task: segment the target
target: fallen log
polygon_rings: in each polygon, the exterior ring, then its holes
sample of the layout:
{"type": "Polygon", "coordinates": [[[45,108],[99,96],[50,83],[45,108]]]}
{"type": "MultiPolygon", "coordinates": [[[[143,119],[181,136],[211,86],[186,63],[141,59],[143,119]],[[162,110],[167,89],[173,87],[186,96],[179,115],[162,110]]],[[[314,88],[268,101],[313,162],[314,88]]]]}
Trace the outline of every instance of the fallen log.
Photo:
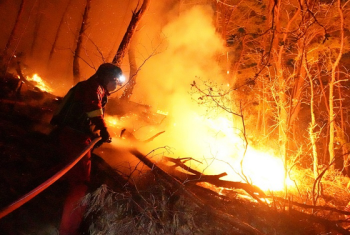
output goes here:
{"type": "Polygon", "coordinates": [[[112,190],[116,190],[121,189],[125,190],[126,188],[130,188],[130,184],[127,179],[123,178],[123,176],[116,172],[116,170],[109,165],[104,159],[97,155],[93,153],[91,157],[92,163],[92,172],[93,176],[90,184],[92,189],[95,189],[99,187],[103,184],[107,184],[112,190]]]}
{"type": "Polygon", "coordinates": [[[125,130],[127,129],[125,128],[123,129],[122,129],[119,137],[122,138],[128,139],[134,142],[141,143],[147,143],[152,141],[158,136],[164,133],[166,131],[162,131],[156,134],[145,140],[140,140],[135,137],[134,134],[129,131],[125,130]]]}
{"type": "Polygon", "coordinates": [[[248,224],[234,217],[234,216],[218,210],[212,207],[211,205],[203,203],[201,199],[200,199],[190,191],[186,189],[185,185],[176,179],[171,176],[161,169],[151,161],[144,155],[135,149],[131,149],[130,152],[132,154],[140,160],[147,166],[148,166],[158,179],[163,182],[166,187],[175,191],[178,191],[184,195],[200,208],[213,216],[231,224],[246,234],[263,234],[262,232],[248,224]]]}
{"type": "Polygon", "coordinates": [[[222,180],[218,179],[228,174],[226,173],[222,173],[218,175],[206,175],[191,168],[184,164],[180,159],[176,159],[168,157],[164,157],[165,160],[174,163],[174,166],[170,166],[172,170],[171,174],[178,178],[181,182],[205,182],[209,183],[218,187],[243,189],[245,191],[253,197],[259,201],[257,198],[257,195],[261,197],[266,197],[265,193],[259,188],[257,186],[245,183],[222,180]],[[185,172],[179,171],[175,169],[178,166],[195,175],[186,174],[185,172]]]}
{"type": "MultiPolygon", "coordinates": [[[[340,210],[336,208],[325,206],[317,206],[305,204],[287,200],[279,197],[274,197],[274,200],[276,200],[284,202],[290,205],[291,205],[307,209],[313,209],[325,211],[330,211],[338,213],[345,215],[350,215],[350,212],[348,211],[340,210]]],[[[348,222],[350,222],[349,220],[348,222]]]]}

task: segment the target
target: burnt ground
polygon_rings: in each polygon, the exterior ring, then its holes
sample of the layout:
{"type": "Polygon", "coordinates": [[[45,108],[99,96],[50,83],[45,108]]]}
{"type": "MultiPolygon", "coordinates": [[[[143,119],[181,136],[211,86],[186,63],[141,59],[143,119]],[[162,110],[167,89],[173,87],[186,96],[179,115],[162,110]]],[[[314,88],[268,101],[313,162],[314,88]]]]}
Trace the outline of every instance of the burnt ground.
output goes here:
{"type": "MultiPolygon", "coordinates": [[[[1,134],[0,141],[0,150],[1,154],[0,165],[0,203],[1,209],[31,190],[53,174],[59,164],[58,158],[52,150],[50,144],[46,145],[47,141],[47,136],[37,132],[31,132],[27,130],[29,122],[23,117],[17,117],[13,114],[6,113],[0,113],[0,130],[1,134]]],[[[0,228],[1,234],[36,234],[37,228],[41,224],[47,225],[47,234],[51,234],[58,222],[59,215],[65,188],[62,184],[62,182],[58,182],[50,187],[27,204],[0,220],[0,228]]]]}
{"type": "MultiPolygon", "coordinates": [[[[45,104],[41,102],[46,94],[39,91],[27,91],[20,95],[13,92],[13,88],[6,91],[2,91],[2,96],[0,102],[0,197],[0,209],[8,205],[36,187],[48,178],[53,175],[62,164],[55,150],[55,147],[48,135],[50,128],[47,121],[52,112],[45,104]]],[[[0,234],[55,234],[56,228],[59,221],[65,190],[64,182],[57,182],[28,203],[0,220],[0,234]]],[[[46,99],[54,101],[54,97],[47,96],[46,99]]],[[[3,80],[1,85],[5,85],[3,80]]]]}

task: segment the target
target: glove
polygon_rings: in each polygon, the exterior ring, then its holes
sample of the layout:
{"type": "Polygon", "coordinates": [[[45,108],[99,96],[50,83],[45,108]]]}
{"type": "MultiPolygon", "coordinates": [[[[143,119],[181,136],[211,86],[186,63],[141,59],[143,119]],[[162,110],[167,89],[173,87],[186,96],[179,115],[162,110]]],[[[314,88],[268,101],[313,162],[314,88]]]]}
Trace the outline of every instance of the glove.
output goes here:
{"type": "Polygon", "coordinates": [[[100,135],[102,139],[100,141],[108,143],[111,143],[112,139],[106,128],[105,128],[101,130],[100,131],[100,135]]]}
{"type": "Polygon", "coordinates": [[[100,134],[101,140],[100,140],[95,144],[94,148],[98,148],[99,147],[104,143],[111,143],[112,141],[112,139],[109,134],[106,128],[105,128],[101,130],[100,129],[100,134]]]}

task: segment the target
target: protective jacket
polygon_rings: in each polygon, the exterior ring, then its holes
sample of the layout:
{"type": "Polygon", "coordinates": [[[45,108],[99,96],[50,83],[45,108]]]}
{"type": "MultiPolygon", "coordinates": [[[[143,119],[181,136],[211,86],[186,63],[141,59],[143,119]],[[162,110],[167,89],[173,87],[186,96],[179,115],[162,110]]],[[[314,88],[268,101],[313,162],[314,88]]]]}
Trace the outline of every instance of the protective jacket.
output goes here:
{"type": "Polygon", "coordinates": [[[107,90],[103,87],[102,83],[97,76],[92,76],[87,80],[80,82],[72,88],[69,91],[63,100],[53,117],[50,123],[62,128],[67,126],[71,128],[87,134],[91,137],[96,136],[98,130],[102,131],[106,131],[106,125],[103,118],[104,114],[104,108],[107,102],[108,98],[107,99],[108,94],[107,90]]]}
{"type": "MultiPolygon", "coordinates": [[[[104,120],[104,108],[107,102],[108,89],[116,87],[116,79],[123,74],[120,68],[110,63],[103,63],[98,69],[94,75],[87,80],[80,82],[72,88],[68,92],[51,120],[51,124],[57,126],[56,133],[52,136],[57,136],[59,149],[65,161],[70,161],[77,157],[80,152],[90,144],[92,139],[99,135],[102,139],[94,146],[95,148],[106,142],[111,142],[111,138],[107,130],[104,120]]],[[[85,155],[65,176],[68,181],[70,188],[64,205],[59,232],[62,235],[68,234],[69,235],[81,234],[79,228],[85,210],[84,206],[79,206],[79,202],[86,192],[88,188],[87,186],[90,180],[91,162],[91,151],[88,151],[85,155]]]]}

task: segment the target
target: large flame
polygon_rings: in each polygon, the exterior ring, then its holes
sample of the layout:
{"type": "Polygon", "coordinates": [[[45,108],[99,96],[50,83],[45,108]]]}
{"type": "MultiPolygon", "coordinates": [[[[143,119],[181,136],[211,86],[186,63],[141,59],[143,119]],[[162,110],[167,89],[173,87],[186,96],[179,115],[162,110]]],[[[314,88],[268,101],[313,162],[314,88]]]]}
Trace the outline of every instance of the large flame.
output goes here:
{"type": "MultiPolygon", "coordinates": [[[[282,160],[274,154],[271,150],[265,149],[257,149],[248,145],[246,152],[245,149],[246,144],[240,130],[231,126],[233,122],[230,118],[222,116],[215,118],[204,118],[194,112],[189,112],[192,116],[193,122],[189,121],[188,117],[183,120],[179,120],[171,126],[167,126],[165,131],[171,131],[172,128],[178,130],[173,135],[180,135],[177,133],[182,133],[181,142],[177,141],[175,148],[186,148],[186,155],[181,156],[182,152],[178,156],[183,157],[192,156],[203,164],[190,165],[205,174],[216,174],[224,172],[229,174],[222,179],[226,180],[248,182],[253,184],[265,191],[282,191],[284,188],[285,176],[285,172],[282,160]],[[199,129],[194,127],[194,123],[200,123],[199,129]]],[[[106,116],[106,120],[109,126],[114,130],[123,126],[127,120],[119,120],[110,116],[106,116]]],[[[162,140],[162,136],[159,137],[158,145],[164,145],[167,140],[162,140]]],[[[291,181],[287,179],[287,184],[290,185],[291,181]]]]}
{"type": "MultiPolygon", "coordinates": [[[[230,164],[230,168],[233,168],[234,173],[231,171],[227,178],[227,179],[236,181],[239,174],[241,179],[242,178],[257,186],[263,190],[280,191],[284,190],[285,178],[285,173],[283,161],[278,157],[270,149],[256,149],[248,145],[247,150],[244,152],[246,144],[240,130],[232,128],[232,120],[224,117],[219,117],[215,119],[208,119],[206,125],[213,130],[213,133],[223,133],[223,135],[216,135],[212,137],[216,139],[215,145],[210,146],[211,150],[217,152],[217,160],[225,164],[230,164]]],[[[213,169],[217,171],[224,168],[220,164],[213,169]]],[[[199,141],[209,137],[198,136],[199,141]]],[[[287,177],[286,181],[287,185],[291,185],[291,182],[287,177]]]]}
{"type": "MultiPolygon", "coordinates": [[[[284,167],[281,159],[270,151],[253,146],[249,144],[246,153],[245,148],[246,144],[242,134],[242,127],[236,126],[231,114],[219,114],[220,109],[216,103],[212,105],[205,102],[200,107],[192,101],[199,97],[189,97],[189,84],[193,84],[194,79],[198,85],[201,81],[213,81],[217,84],[224,84],[229,87],[226,74],[222,73],[222,66],[217,60],[224,50],[227,57],[225,43],[218,34],[212,20],[215,15],[211,7],[197,6],[183,12],[172,21],[165,25],[162,31],[166,37],[166,44],[161,46],[165,50],[147,62],[139,74],[138,84],[133,92],[133,101],[150,105],[154,108],[156,113],[165,117],[159,126],[152,128],[148,122],[142,123],[136,120],[125,123],[121,120],[111,121],[109,125],[123,126],[128,125],[129,129],[136,130],[135,137],[144,139],[162,131],[166,132],[147,144],[142,150],[149,153],[156,149],[160,149],[165,146],[171,148],[171,154],[176,158],[192,157],[198,161],[186,162],[205,174],[217,174],[225,172],[229,175],[222,179],[244,182],[245,178],[253,184],[265,190],[283,190],[284,180],[284,167]],[[203,113],[210,116],[214,111],[215,117],[203,117],[203,113]],[[170,58],[171,62],[163,63],[170,58]]],[[[140,32],[140,37],[149,38],[149,30],[140,32]]],[[[231,85],[236,82],[236,78],[232,75],[229,80],[231,85]]],[[[209,87],[210,83],[202,85],[205,92],[209,87]]],[[[230,102],[226,105],[232,106],[234,102],[230,102]]]]}
{"type": "Polygon", "coordinates": [[[26,76],[26,79],[29,81],[34,82],[36,87],[40,89],[41,91],[52,92],[52,90],[42,79],[38,74],[34,74],[32,77],[26,76]]]}
{"type": "MultiPolygon", "coordinates": [[[[253,148],[249,148],[246,155],[243,160],[243,168],[244,172],[250,179],[253,184],[256,185],[263,190],[280,191],[284,189],[284,182],[285,172],[282,160],[274,155],[267,152],[260,151],[253,148]]],[[[287,177],[286,181],[287,185],[291,186],[291,182],[287,177]]]]}

